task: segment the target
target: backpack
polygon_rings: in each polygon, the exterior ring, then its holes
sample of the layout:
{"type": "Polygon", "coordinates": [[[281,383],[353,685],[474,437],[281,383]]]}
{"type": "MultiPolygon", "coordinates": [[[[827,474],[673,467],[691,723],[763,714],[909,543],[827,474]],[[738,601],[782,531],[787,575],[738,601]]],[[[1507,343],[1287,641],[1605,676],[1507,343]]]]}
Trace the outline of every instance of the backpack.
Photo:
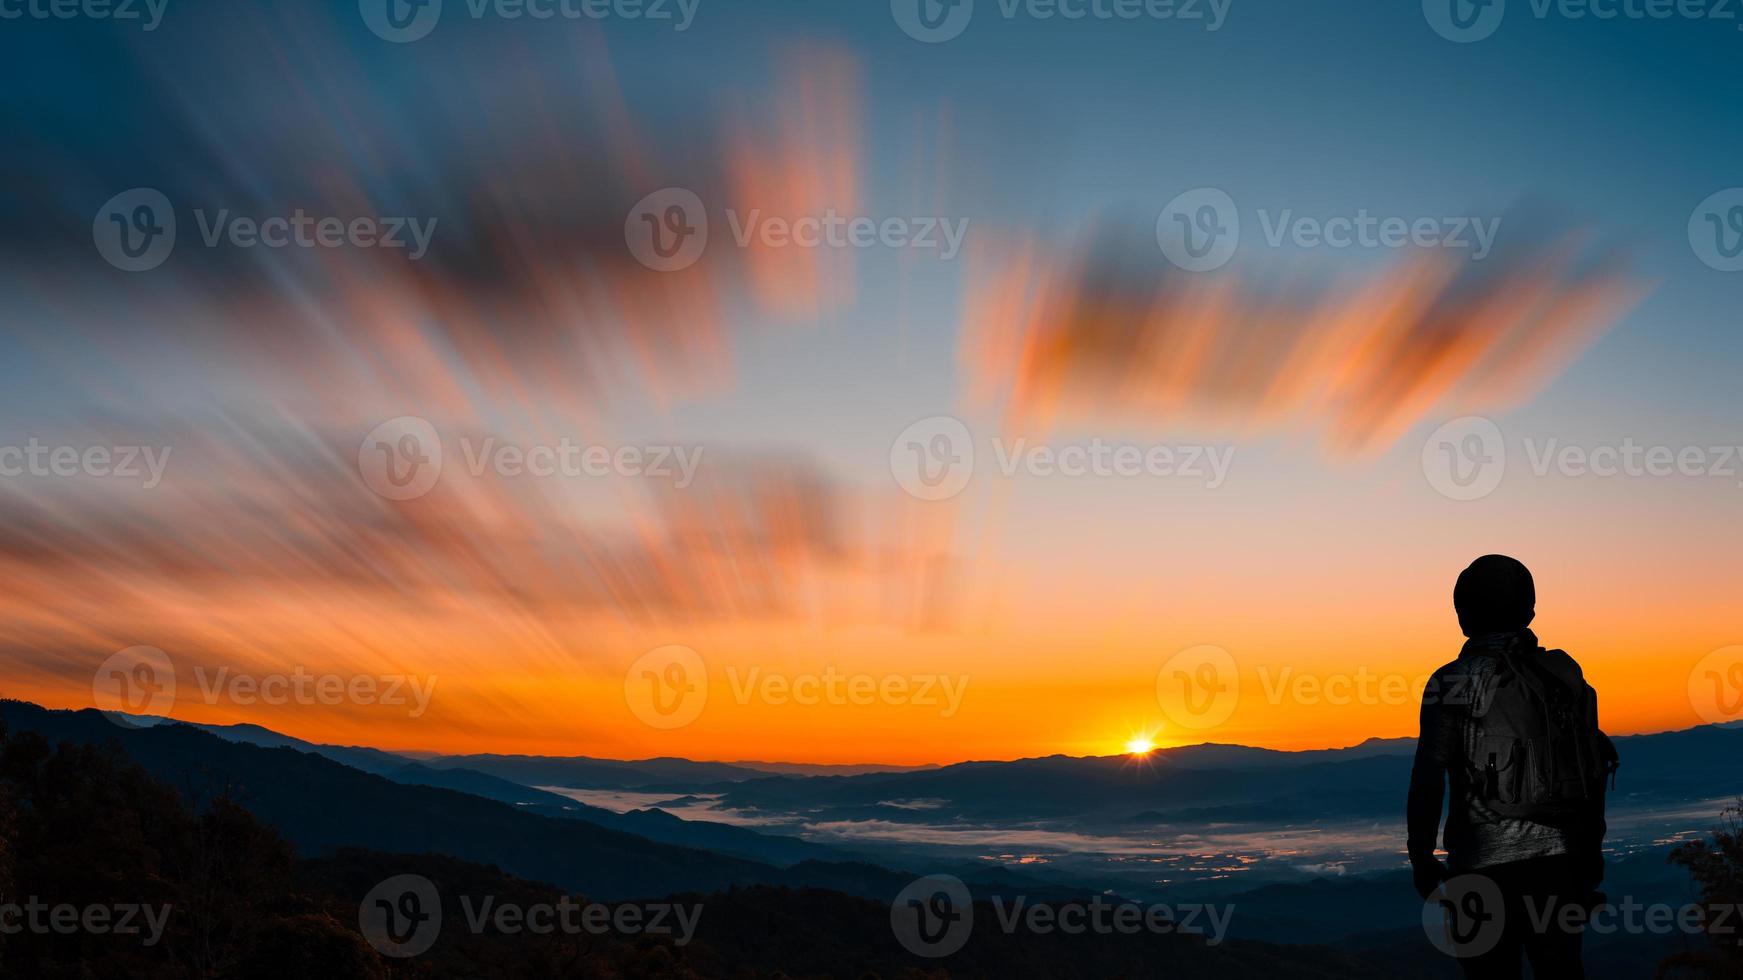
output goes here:
{"type": "Polygon", "coordinates": [[[1620,759],[1609,737],[1598,727],[1596,691],[1584,681],[1579,665],[1563,651],[1501,652],[1496,653],[1497,668],[1482,696],[1471,707],[1474,753],[1468,761],[1474,796],[1497,815],[1571,829],[1603,814],[1606,784],[1613,785],[1620,759]]]}

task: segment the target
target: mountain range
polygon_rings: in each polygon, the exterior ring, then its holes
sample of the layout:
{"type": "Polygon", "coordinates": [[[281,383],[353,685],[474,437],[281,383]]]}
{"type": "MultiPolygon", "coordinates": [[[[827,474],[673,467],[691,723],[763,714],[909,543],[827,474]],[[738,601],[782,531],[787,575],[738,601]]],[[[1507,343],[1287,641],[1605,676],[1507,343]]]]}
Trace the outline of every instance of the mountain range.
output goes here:
{"type": "MultiPolygon", "coordinates": [[[[230,798],[278,831],[307,860],[329,859],[361,848],[374,855],[446,855],[605,901],[752,888],[807,889],[886,903],[919,874],[954,873],[978,897],[1017,894],[1045,902],[1143,888],[1145,867],[1104,866],[1105,857],[1025,863],[973,846],[927,850],[899,841],[904,826],[920,837],[939,827],[1073,828],[1082,837],[1103,826],[1121,832],[1205,834],[1233,823],[1267,834],[1324,832],[1337,822],[1397,818],[1413,741],[1376,739],[1345,749],[1287,752],[1213,743],[1158,751],[1146,757],[1054,757],[803,776],[732,763],[483,755],[413,757],[371,748],[310,743],[254,725],[210,726],[149,719],[121,723],[95,710],[65,711],[0,700],[0,721],[10,733],[36,732],[50,742],[112,747],[193,802],[230,798]],[[832,822],[894,828],[897,841],[822,842],[806,830],[832,822]],[[675,796],[659,805],[621,810],[588,804],[557,790],[675,796]],[[779,833],[707,819],[747,812],[805,833],[779,833]]],[[[1229,935],[1251,942],[1334,945],[1368,964],[1413,964],[1431,974],[1449,964],[1417,960],[1422,947],[1418,909],[1403,871],[1347,875],[1309,870],[1285,879],[1232,880],[1225,874],[1172,882],[1173,893],[1215,895],[1241,908],[1229,935]]],[[[1711,726],[1616,739],[1625,764],[1611,812],[1641,822],[1640,845],[1613,854],[1609,887],[1624,894],[1673,903],[1691,900],[1686,875],[1665,865],[1663,838],[1676,839],[1671,815],[1743,789],[1743,727],[1711,726]]],[[[1603,977],[1654,963],[1669,951],[1661,937],[1610,937],[1603,977]]]]}

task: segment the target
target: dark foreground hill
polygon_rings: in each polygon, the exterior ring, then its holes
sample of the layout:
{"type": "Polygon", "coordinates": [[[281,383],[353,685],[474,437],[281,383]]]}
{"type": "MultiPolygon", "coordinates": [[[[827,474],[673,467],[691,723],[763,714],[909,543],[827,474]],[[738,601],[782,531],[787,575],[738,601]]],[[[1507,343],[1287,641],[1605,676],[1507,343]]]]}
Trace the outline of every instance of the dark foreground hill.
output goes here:
{"type": "Polygon", "coordinates": [[[585,821],[598,826],[681,847],[694,848],[784,868],[805,861],[863,861],[862,855],[790,836],[764,833],[721,823],[681,819],[659,809],[632,810],[622,813],[586,804],[484,772],[452,765],[441,767],[370,748],[312,743],[254,725],[220,726],[180,723],[229,741],[267,748],[287,748],[319,755],[355,769],[381,776],[398,783],[446,788],[510,804],[526,812],[585,821]]]}
{"type": "MultiPolygon", "coordinates": [[[[117,746],[69,740],[53,747],[41,732],[0,733],[0,892],[78,908],[148,907],[163,913],[149,936],[79,928],[26,929],[0,934],[0,975],[42,977],[362,978],[459,976],[497,978],[743,978],[1093,977],[1149,975],[1226,980],[1383,976],[1359,956],[1322,949],[1235,942],[1220,944],[1176,932],[1098,934],[1002,930],[991,907],[976,906],[977,925],[960,952],[937,962],[904,951],[889,925],[889,903],[817,889],[761,886],[674,895],[663,902],[689,910],[694,933],[655,935],[617,928],[528,931],[476,913],[481,907],[527,909],[588,901],[584,896],[440,854],[392,854],[352,849],[300,860],[289,843],[223,795],[192,801],[126,758],[117,746]],[[407,874],[430,882],[442,913],[427,948],[407,958],[388,957],[364,937],[359,918],[380,882],[407,874]]],[[[199,732],[166,730],[131,744],[166,753],[199,732]]],[[[605,921],[620,921],[621,905],[604,909],[605,921]]]]}
{"type": "MultiPolygon", "coordinates": [[[[548,808],[518,806],[446,788],[396,782],[309,752],[233,742],[189,726],[169,723],[140,728],[120,726],[98,711],[53,711],[25,702],[0,700],[0,722],[15,732],[37,732],[49,742],[113,747],[193,801],[229,797],[280,833],[304,856],[320,856],[348,847],[395,853],[444,854],[498,866],[510,873],[609,900],[760,884],[820,887],[873,898],[892,895],[915,876],[859,861],[805,859],[785,867],[695,847],[661,843],[621,829],[632,825],[667,834],[674,819],[659,813],[605,815],[618,824],[611,829],[571,814],[555,815],[548,808]]],[[[1015,890],[1037,898],[1068,897],[1078,891],[1041,884],[1002,868],[928,867],[927,873],[956,873],[983,894],[1015,890]]],[[[737,849],[753,831],[714,826],[722,843],[737,849]]],[[[708,838],[705,828],[680,829],[686,837],[708,838]]]]}

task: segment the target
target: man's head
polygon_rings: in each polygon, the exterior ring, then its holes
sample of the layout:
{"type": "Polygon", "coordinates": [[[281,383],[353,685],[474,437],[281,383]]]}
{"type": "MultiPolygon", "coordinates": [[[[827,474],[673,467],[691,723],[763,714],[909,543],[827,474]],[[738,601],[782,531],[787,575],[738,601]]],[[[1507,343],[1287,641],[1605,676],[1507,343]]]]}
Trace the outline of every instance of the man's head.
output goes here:
{"type": "Polygon", "coordinates": [[[1463,633],[1468,637],[1525,629],[1534,619],[1536,594],[1532,575],[1522,563],[1510,557],[1499,555],[1487,555],[1477,559],[1460,574],[1454,590],[1454,604],[1463,633]]]}

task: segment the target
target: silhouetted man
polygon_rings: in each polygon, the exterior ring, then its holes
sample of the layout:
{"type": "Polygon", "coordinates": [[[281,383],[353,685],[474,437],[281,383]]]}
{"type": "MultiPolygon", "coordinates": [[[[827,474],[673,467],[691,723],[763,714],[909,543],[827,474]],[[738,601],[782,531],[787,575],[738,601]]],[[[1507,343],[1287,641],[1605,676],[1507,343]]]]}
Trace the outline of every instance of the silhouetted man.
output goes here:
{"type": "Polygon", "coordinates": [[[1458,578],[1453,601],[1466,642],[1457,659],[1436,671],[1425,690],[1407,808],[1408,848],[1416,888],[1425,900],[1438,893],[1448,923],[1448,949],[1461,958],[1466,977],[1520,978],[1522,954],[1538,980],[1584,977],[1580,947],[1584,916],[1603,898],[1595,891],[1602,880],[1603,798],[1606,777],[1614,770],[1615,752],[1598,727],[1596,696],[1573,659],[1560,650],[1544,650],[1528,628],[1535,615],[1535,586],[1530,572],[1516,559],[1492,554],[1475,560],[1458,578]],[[1447,865],[1434,856],[1442,808],[1444,780],[1451,792],[1444,837],[1447,865]],[[1441,889],[1450,872],[1458,888],[1441,889]]]}

